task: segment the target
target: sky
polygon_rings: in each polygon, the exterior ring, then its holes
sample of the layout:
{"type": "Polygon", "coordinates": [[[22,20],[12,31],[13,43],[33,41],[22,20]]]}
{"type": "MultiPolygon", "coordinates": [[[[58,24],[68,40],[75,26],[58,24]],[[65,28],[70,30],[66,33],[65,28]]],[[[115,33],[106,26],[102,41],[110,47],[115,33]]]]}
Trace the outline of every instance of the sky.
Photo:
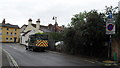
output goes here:
{"type": "Polygon", "coordinates": [[[41,23],[39,24],[43,25],[54,24],[55,22],[56,21],[52,20],[53,16],[57,17],[57,21],[59,26],[63,25],[67,26],[69,22],[70,24],[71,20],[71,17],[72,19],[73,15],[80,13],[80,12],[89,11],[93,9],[95,9],[101,12],[105,12],[104,11],[106,4],[107,6],[111,6],[112,5],[114,7],[118,6],[118,3],[120,0],[0,0],[0,21],[1,23],[4,18],[6,19],[6,23],[14,24],[15,25],[19,25],[19,27],[20,27],[25,24],[28,24],[28,19],[30,18],[32,19],[34,24],[35,24],[37,19],[40,19],[41,23]]]}

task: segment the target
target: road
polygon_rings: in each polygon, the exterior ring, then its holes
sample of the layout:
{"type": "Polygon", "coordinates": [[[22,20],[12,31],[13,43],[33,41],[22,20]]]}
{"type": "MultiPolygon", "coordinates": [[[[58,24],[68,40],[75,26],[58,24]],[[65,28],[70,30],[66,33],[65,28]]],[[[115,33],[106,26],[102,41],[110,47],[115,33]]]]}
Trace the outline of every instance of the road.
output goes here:
{"type": "Polygon", "coordinates": [[[52,52],[48,51],[44,52],[34,52],[25,50],[25,46],[21,45],[17,43],[3,43],[2,46],[2,48],[6,50],[7,52],[11,54],[11,55],[15,60],[17,62],[18,66],[99,66],[99,64],[97,63],[93,63],[86,60],[87,59],[80,58],[73,56],[68,55],[60,53],[52,52]]]}

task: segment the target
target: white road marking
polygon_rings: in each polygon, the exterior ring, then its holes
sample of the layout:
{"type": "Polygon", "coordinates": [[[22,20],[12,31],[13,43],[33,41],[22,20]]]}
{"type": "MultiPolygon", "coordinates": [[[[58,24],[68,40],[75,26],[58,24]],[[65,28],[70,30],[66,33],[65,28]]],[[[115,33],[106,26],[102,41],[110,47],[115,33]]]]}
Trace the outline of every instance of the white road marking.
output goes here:
{"type": "Polygon", "coordinates": [[[9,57],[11,61],[15,67],[15,68],[19,68],[18,64],[17,63],[13,57],[4,49],[1,49],[5,52],[5,54],[6,52],[9,57]]]}
{"type": "Polygon", "coordinates": [[[95,62],[88,60],[83,60],[91,63],[95,63],[95,62]]]}

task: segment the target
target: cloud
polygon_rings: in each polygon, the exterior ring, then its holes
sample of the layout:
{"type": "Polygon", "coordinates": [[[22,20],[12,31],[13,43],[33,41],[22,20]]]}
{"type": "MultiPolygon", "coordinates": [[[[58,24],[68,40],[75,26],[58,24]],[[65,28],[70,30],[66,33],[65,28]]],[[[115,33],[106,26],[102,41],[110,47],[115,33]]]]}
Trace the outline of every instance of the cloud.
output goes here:
{"type": "Polygon", "coordinates": [[[80,12],[82,12],[86,10],[87,11],[89,11],[93,9],[104,10],[104,6],[106,5],[110,6],[109,5],[117,6],[119,0],[1,0],[0,3],[0,20],[2,21],[3,18],[7,18],[9,23],[10,21],[11,23],[20,25],[21,27],[23,24],[27,24],[27,20],[30,18],[34,18],[33,19],[35,23],[35,19],[36,21],[38,17],[39,18],[41,19],[41,24],[46,25],[49,23],[55,24],[54,23],[54,21],[52,19],[53,16],[57,16],[58,17],[58,21],[61,26],[62,24],[67,25],[69,22],[70,24],[71,18],[72,16],[79,13],[80,12]],[[16,23],[12,23],[14,22],[16,22],[16,23]]]}

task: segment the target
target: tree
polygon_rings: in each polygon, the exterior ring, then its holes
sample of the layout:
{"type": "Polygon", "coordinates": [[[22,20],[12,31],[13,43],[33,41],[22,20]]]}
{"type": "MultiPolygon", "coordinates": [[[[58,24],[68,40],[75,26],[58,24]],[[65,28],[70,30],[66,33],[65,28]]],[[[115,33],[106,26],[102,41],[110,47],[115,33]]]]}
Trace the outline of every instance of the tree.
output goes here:
{"type": "Polygon", "coordinates": [[[74,43],[75,45],[74,39],[73,39],[75,34],[75,30],[71,27],[70,27],[66,29],[65,28],[64,38],[65,50],[67,53],[74,54],[75,53],[74,50],[75,52],[74,43]]]}
{"type": "Polygon", "coordinates": [[[87,35],[86,39],[87,37],[87,42],[86,40],[87,45],[85,46],[87,46],[86,50],[88,50],[88,54],[94,56],[98,56],[98,54],[97,53],[102,51],[104,49],[103,46],[104,48],[104,43],[106,38],[105,31],[105,22],[104,22],[102,18],[101,20],[100,14],[95,10],[91,10],[88,14],[87,18],[87,22],[86,26],[87,28],[85,30],[85,34],[87,35]]]}
{"type": "Polygon", "coordinates": [[[65,35],[64,41],[67,49],[66,50],[71,53],[74,54],[79,54],[90,55],[95,56],[98,55],[96,56],[100,55],[97,53],[102,51],[103,49],[104,51],[104,45],[106,37],[105,32],[105,23],[103,19],[102,17],[101,19],[101,14],[99,14],[96,10],[92,10],[89,12],[82,12],[84,13],[80,12],[79,14],[74,15],[73,19],[72,17],[71,19],[71,23],[72,27],[70,27],[64,32],[66,32],[65,35]]]}
{"type": "Polygon", "coordinates": [[[63,34],[62,33],[64,32],[50,32],[52,33],[48,33],[50,39],[52,39],[58,41],[62,41],[63,39],[63,34]]]}
{"type": "Polygon", "coordinates": [[[118,14],[117,15],[116,20],[115,24],[116,22],[116,33],[115,37],[116,39],[120,39],[120,10],[118,14]]]}

